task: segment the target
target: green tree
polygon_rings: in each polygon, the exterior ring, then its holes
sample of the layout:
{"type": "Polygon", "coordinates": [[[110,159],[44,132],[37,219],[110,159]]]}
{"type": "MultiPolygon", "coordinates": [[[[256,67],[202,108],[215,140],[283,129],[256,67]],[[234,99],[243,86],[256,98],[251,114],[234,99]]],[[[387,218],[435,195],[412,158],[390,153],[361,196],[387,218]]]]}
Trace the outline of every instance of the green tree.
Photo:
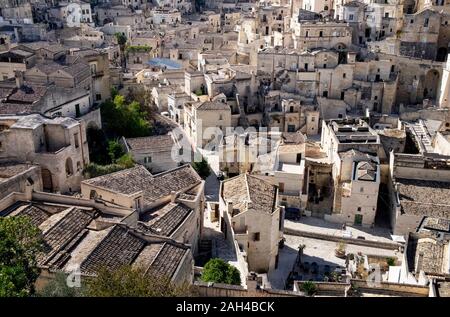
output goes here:
{"type": "Polygon", "coordinates": [[[118,159],[117,159],[116,163],[119,165],[124,167],[125,168],[130,168],[134,166],[135,164],[135,163],[131,155],[131,154],[128,153],[123,155],[118,159]]]}
{"type": "Polygon", "coordinates": [[[52,280],[46,285],[44,287],[41,291],[39,291],[37,295],[41,297],[79,297],[84,296],[85,289],[82,287],[69,287],[67,283],[67,275],[62,272],[58,272],[52,280]]]}
{"type": "Polygon", "coordinates": [[[41,231],[30,222],[29,218],[25,217],[0,217],[0,297],[8,297],[12,296],[17,297],[29,296],[35,293],[34,284],[38,277],[40,272],[37,266],[36,256],[42,247],[41,231]]]}
{"type": "Polygon", "coordinates": [[[111,163],[107,150],[107,138],[103,130],[91,127],[87,128],[87,138],[89,150],[89,157],[91,163],[103,164],[107,164],[111,163]]]}
{"type": "Polygon", "coordinates": [[[396,260],[394,258],[388,257],[390,258],[386,258],[386,262],[388,266],[395,266],[396,264],[396,260]]]}
{"type": "Polygon", "coordinates": [[[121,145],[117,140],[110,140],[108,143],[108,154],[110,158],[112,163],[116,163],[119,158],[125,154],[125,153],[122,146],[121,145]]]}
{"type": "Polygon", "coordinates": [[[201,280],[205,282],[226,283],[224,284],[240,285],[241,283],[240,273],[238,269],[219,258],[215,258],[208,261],[205,265],[202,273],[201,280]]]}
{"type": "Polygon", "coordinates": [[[193,291],[190,285],[186,283],[178,284],[174,284],[169,278],[157,276],[150,273],[146,273],[146,270],[142,268],[134,268],[130,266],[123,266],[115,270],[111,270],[104,268],[99,269],[96,277],[89,280],[86,286],[86,295],[93,297],[163,297],[186,296],[191,296],[193,291]]]}
{"type": "Polygon", "coordinates": [[[121,95],[116,95],[113,100],[109,100],[103,103],[101,107],[101,115],[108,133],[108,135],[131,137],[141,137],[150,135],[152,130],[150,124],[146,119],[146,113],[142,111],[139,102],[134,101],[129,104],[125,103],[125,97],[121,95]]]}
{"type": "Polygon", "coordinates": [[[200,162],[194,162],[192,165],[193,167],[202,179],[206,179],[211,173],[211,171],[209,165],[207,161],[203,156],[202,159],[200,162]]]}
{"type": "Polygon", "coordinates": [[[117,164],[101,165],[93,163],[89,163],[84,169],[83,172],[83,176],[88,179],[116,172],[128,168],[125,166],[117,164]]]}
{"type": "Polygon", "coordinates": [[[125,67],[125,47],[127,42],[127,38],[123,33],[117,32],[115,35],[121,54],[121,60],[120,60],[122,67],[125,67]]]}

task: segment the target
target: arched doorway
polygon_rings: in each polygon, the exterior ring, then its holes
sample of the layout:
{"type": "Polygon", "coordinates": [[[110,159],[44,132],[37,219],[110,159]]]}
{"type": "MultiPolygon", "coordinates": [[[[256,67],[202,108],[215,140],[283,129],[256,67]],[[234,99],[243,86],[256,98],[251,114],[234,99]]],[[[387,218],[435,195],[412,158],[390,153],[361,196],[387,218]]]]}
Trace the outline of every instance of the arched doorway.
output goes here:
{"type": "Polygon", "coordinates": [[[437,52],[436,61],[445,62],[447,58],[448,50],[446,47],[440,47],[437,52]]]}
{"type": "Polygon", "coordinates": [[[424,79],[423,88],[422,99],[432,99],[430,100],[436,99],[439,85],[440,75],[438,71],[434,69],[432,69],[428,71],[427,72],[424,79]]]}
{"type": "Polygon", "coordinates": [[[43,186],[43,190],[46,191],[52,191],[53,189],[53,185],[51,172],[47,169],[43,168],[42,167],[41,172],[43,186]]]}

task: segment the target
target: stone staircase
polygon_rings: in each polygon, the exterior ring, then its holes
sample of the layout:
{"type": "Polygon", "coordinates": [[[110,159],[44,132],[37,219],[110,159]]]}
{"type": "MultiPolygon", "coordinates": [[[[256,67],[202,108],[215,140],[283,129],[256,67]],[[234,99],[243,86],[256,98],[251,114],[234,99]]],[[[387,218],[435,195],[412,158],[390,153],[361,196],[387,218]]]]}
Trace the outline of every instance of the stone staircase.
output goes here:
{"type": "Polygon", "coordinates": [[[414,132],[418,137],[418,142],[419,140],[423,148],[426,152],[430,153],[434,152],[433,146],[432,146],[430,137],[423,124],[422,120],[418,121],[420,122],[413,123],[411,127],[414,132]]]}

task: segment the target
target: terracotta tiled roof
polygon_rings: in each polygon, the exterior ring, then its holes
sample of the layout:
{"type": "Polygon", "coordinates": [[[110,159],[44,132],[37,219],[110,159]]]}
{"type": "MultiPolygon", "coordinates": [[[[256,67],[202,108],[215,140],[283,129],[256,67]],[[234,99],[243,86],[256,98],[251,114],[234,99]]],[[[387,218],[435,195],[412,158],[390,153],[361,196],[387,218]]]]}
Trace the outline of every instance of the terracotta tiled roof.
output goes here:
{"type": "Polygon", "coordinates": [[[101,242],[89,255],[81,265],[80,268],[82,273],[93,275],[99,268],[104,267],[110,269],[117,269],[124,265],[128,265],[132,263],[144,247],[146,243],[141,239],[130,233],[124,228],[120,226],[115,226],[101,242]]]}
{"type": "Polygon", "coordinates": [[[146,213],[141,217],[141,221],[145,223],[145,225],[141,225],[140,229],[152,233],[169,237],[193,211],[193,210],[182,204],[178,203],[170,203],[165,205],[158,210],[154,210],[146,213]]]}
{"type": "Polygon", "coordinates": [[[229,202],[233,202],[233,208],[237,209],[241,212],[251,209],[261,212],[269,213],[273,213],[276,209],[275,203],[276,199],[276,187],[268,182],[255,176],[246,174],[242,174],[223,182],[223,192],[222,194],[225,201],[229,202]]]}
{"type": "Polygon", "coordinates": [[[197,173],[187,164],[180,167],[158,174],[154,176],[142,166],[138,165],[132,168],[90,179],[83,182],[87,184],[125,194],[133,194],[142,190],[144,195],[144,203],[149,204],[160,198],[170,195],[172,191],[179,192],[190,188],[200,183],[201,179],[197,173]]]}
{"type": "Polygon", "coordinates": [[[450,182],[442,182],[422,180],[418,180],[397,178],[396,181],[402,212],[407,214],[439,217],[446,219],[450,219],[450,182]]]}
{"type": "Polygon", "coordinates": [[[171,150],[174,143],[174,141],[171,135],[157,135],[159,136],[154,136],[134,138],[127,138],[126,141],[131,150],[151,149],[156,151],[157,150],[171,150]]]}

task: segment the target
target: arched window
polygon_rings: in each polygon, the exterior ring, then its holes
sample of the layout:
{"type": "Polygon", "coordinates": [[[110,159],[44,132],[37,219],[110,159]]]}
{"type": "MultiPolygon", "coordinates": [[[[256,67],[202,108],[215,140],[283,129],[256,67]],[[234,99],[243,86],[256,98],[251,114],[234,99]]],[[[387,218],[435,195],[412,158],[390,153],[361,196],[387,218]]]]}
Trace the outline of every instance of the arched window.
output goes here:
{"type": "Polygon", "coordinates": [[[66,174],[67,176],[71,176],[73,173],[73,164],[71,158],[69,158],[71,157],[67,158],[65,165],[66,174]]]}

